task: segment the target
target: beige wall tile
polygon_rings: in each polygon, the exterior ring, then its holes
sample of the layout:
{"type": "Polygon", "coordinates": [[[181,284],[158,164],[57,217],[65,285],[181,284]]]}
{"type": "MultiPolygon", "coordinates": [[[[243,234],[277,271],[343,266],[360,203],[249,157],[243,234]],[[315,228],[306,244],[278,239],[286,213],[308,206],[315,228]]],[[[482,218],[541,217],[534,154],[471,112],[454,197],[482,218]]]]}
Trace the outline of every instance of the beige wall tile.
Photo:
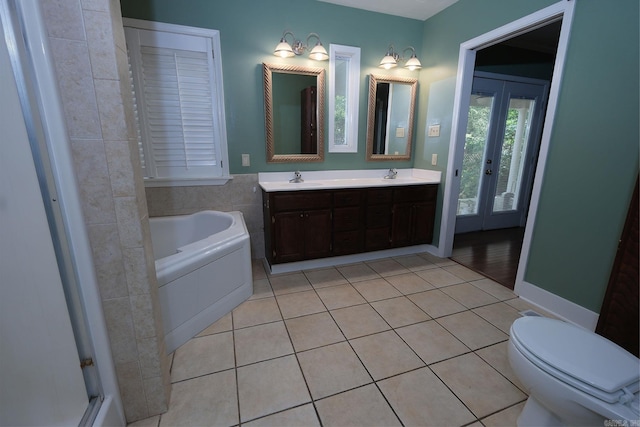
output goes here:
{"type": "Polygon", "coordinates": [[[124,364],[138,361],[138,353],[134,327],[131,312],[130,302],[128,298],[118,298],[103,301],[104,313],[111,345],[112,352],[115,364],[124,364]]]}
{"type": "Polygon", "coordinates": [[[101,139],[102,135],[90,63],[87,43],[83,41],[73,41],[58,39],[50,39],[50,45],[55,61],[54,61],[65,119],[70,139],[101,139]]]}
{"type": "Polygon", "coordinates": [[[83,26],[81,5],[79,0],[43,0],[41,3],[47,33],[49,37],[66,39],[71,40],[85,40],[85,35],[83,26]]]}
{"type": "Polygon", "coordinates": [[[153,315],[153,309],[151,295],[149,294],[141,294],[130,296],[132,317],[137,339],[154,337],[157,333],[155,326],[153,315]]]}
{"type": "Polygon", "coordinates": [[[162,376],[157,376],[151,378],[143,379],[143,384],[149,413],[154,414],[165,413],[168,409],[168,397],[163,382],[162,376]]]}
{"type": "Polygon", "coordinates": [[[123,141],[109,141],[104,144],[104,148],[107,158],[108,171],[110,179],[112,193],[114,197],[136,196],[134,169],[131,159],[129,142],[125,140],[123,141]]]}
{"type": "Polygon", "coordinates": [[[161,372],[161,359],[159,351],[159,346],[158,339],[154,337],[137,339],[137,345],[141,374],[143,379],[147,379],[155,377],[161,372]]]}
{"type": "Polygon", "coordinates": [[[150,415],[144,390],[144,386],[140,371],[138,361],[126,363],[116,363],[116,372],[120,389],[121,397],[124,404],[125,416],[128,421],[135,421],[146,418],[150,415]]]}
{"type": "Polygon", "coordinates": [[[127,284],[122,259],[122,255],[116,223],[109,224],[98,224],[88,225],[87,229],[92,250],[95,271],[101,295],[103,300],[128,296],[127,284]]]}
{"type": "Polygon", "coordinates": [[[122,246],[127,248],[142,247],[143,245],[143,238],[140,225],[140,217],[137,203],[134,197],[118,197],[114,199],[119,234],[122,246]]]}
{"type": "Polygon", "coordinates": [[[125,114],[122,97],[120,83],[118,80],[106,80],[100,79],[94,81],[96,97],[98,104],[98,108],[102,133],[104,139],[109,141],[128,140],[128,136],[126,124],[125,114]]]}
{"type": "Polygon", "coordinates": [[[77,181],[82,184],[79,189],[84,217],[88,224],[99,224],[112,223],[116,221],[109,170],[107,166],[107,158],[102,140],[71,140],[71,147],[77,181]]]}
{"type": "Polygon", "coordinates": [[[123,256],[123,261],[127,285],[128,287],[128,294],[132,296],[137,295],[146,294],[148,291],[148,281],[149,279],[144,249],[140,248],[122,248],[123,256]]]}
{"type": "Polygon", "coordinates": [[[85,27],[87,32],[87,40],[89,47],[89,51],[93,77],[96,79],[105,79],[118,80],[118,72],[115,55],[115,50],[113,33],[108,11],[95,11],[85,10],[83,14],[85,27]]]}

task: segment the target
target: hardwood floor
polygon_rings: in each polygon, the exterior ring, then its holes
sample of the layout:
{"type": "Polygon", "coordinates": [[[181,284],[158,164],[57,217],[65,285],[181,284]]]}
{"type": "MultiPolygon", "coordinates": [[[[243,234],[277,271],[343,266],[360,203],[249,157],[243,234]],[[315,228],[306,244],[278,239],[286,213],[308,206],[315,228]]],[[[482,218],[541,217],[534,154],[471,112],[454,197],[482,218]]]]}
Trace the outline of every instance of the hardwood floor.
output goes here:
{"type": "Polygon", "coordinates": [[[455,235],[452,255],[451,258],[457,262],[492,279],[510,289],[514,288],[516,275],[524,234],[524,228],[511,228],[502,230],[482,231],[455,235]]]}

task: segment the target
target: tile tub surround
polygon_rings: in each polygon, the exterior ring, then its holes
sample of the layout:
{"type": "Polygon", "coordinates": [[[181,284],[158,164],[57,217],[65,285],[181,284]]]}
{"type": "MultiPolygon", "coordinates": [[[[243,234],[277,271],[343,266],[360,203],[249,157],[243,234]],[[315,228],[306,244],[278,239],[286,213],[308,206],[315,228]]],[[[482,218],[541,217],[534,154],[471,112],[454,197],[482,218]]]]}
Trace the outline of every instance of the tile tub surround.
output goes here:
{"type": "Polygon", "coordinates": [[[220,186],[153,187],[145,188],[146,200],[150,217],[181,215],[189,214],[204,210],[215,210],[224,212],[241,211],[250,235],[252,256],[253,260],[264,258],[264,232],[262,210],[262,197],[258,181],[258,174],[241,174],[233,175],[233,179],[220,186]]]}
{"type": "Polygon", "coordinates": [[[449,260],[420,254],[280,275],[268,275],[258,261],[254,261],[254,281],[260,284],[260,292],[176,351],[172,367],[173,394],[168,413],[135,424],[159,426],[193,425],[214,420],[216,425],[281,426],[357,425],[361,426],[398,425],[448,426],[513,425],[527,397],[514,377],[507,360],[508,325],[515,314],[529,305],[514,294],[449,260]],[[465,298],[460,286],[470,287],[473,298],[465,298]],[[437,302],[450,301],[441,307],[430,303],[431,295],[437,302]]]}

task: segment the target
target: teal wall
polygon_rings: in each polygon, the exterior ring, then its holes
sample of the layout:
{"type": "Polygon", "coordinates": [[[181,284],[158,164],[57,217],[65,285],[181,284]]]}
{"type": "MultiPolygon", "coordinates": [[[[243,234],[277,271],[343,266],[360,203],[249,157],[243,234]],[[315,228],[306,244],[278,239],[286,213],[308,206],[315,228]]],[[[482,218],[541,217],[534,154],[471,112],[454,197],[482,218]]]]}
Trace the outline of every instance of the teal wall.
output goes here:
{"type": "MultiPolygon", "coordinates": [[[[351,9],[312,0],[216,0],[191,0],[180,2],[169,0],[121,0],[123,16],[127,17],[218,29],[221,35],[231,173],[326,169],[349,169],[412,166],[446,172],[460,44],[552,4],[556,0],[461,0],[425,22],[351,9]],[[292,30],[299,37],[317,31],[328,50],[329,43],[359,46],[361,51],[359,150],[357,154],[326,154],[325,162],[306,164],[267,164],[265,160],[262,82],[260,64],[264,61],[316,66],[321,63],[300,58],[280,60],[271,54],[284,29],[292,30]],[[368,81],[366,76],[371,73],[419,77],[415,148],[412,162],[366,162],[364,158],[368,81]],[[397,46],[414,45],[424,68],[419,73],[402,70],[383,71],[376,66],[390,41],[397,46]],[[426,125],[441,124],[440,137],[426,138],[426,125]],[[241,153],[251,153],[251,168],[240,166],[241,153]],[[438,165],[431,166],[431,154],[438,154],[438,165]]],[[[565,67],[525,280],[593,311],[599,312],[639,165],[639,65],[638,0],[577,0],[565,67]]],[[[441,208],[439,205],[434,241],[438,240],[441,208]]],[[[447,182],[440,186],[439,204],[447,182]]]]}
{"type": "MultiPolygon", "coordinates": [[[[599,313],[639,165],[639,62],[638,1],[577,0],[575,4],[575,13],[542,190],[525,277],[526,281],[595,312],[599,313]]],[[[445,171],[451,133],[451,122],[460,44],[554,3],[553,0],[520,0],[506,2],[502,0],[462,0],[425,22],[421,58],[424,67],[420,73],[420,114],[418,122],[418,141],[415,156],[415,167],[430,168],[431,153],[438,154],[439,170],[445,171]],[[441,125],[441,137],[425,138],[425,125],[438,121],[441,125]]]]}
{"type": "MultiPolygon", "coordinates": [[[[122,15],[126,17],[220,30],[222,53],[228,147],[231,174],[236,174],[274,171],[411,167],[412,161],[369,162],[365,160],[368,75],[372,73],[395,76],[416,76],[420,73],[401,69],[386,71],[377,67],[391,42],[397,47],[414,46],[419,52],[421,48],[423,21],[397,17],[338,6],[314,0],[121,0],[122,15]],[[361,47],[360,105],[358,153],[328,153],[325,143],[325,161],[321,163],[288,164],[266,164],[264,118],[264,103],[261,63],[265,62],[326,68],[328,78],[328,61],[320,62],[307,59],[306,55],[282,60],[274,56],[273,51],[285,30],[289,30],[302,40],[311,32],[317,33],[328,52],[330,43],[361,47]],[[241,153],[251,154],[251,167],[241,167],[241,153]]],[[[329,128],[325,122],[325,136],[329,128]]]]}

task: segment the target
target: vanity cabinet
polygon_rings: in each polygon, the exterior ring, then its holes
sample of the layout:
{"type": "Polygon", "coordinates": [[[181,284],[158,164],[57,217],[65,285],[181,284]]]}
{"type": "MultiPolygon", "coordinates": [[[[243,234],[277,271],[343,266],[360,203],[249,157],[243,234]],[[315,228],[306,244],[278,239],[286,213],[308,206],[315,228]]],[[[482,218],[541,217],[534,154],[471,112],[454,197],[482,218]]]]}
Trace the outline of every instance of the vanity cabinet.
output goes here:
{"type": "Polygon", "coordinates": [[[272,263],[292,262],[307,259],[321,258],[331,255],[332,211],[332,193],[327,191],[311,191],[309,192],[289,192],[263,193],[264,199],[265,225],[269,224],[269,227],[265,227],[265,241],[267,245],[267,258],[272,263]]]}
{"type": "Polygon", "coordinates": [[[431,243],[433,236],[433,225],[435,214],[435,206],[437,194],[437,186],[409,186],[395,189],[393,196],[391,246],[398,247],[427,243],[431,243]]]}
{"type": "Polygon", "coordinates": [[[263,192],[263,206],[265,230],[265,253],[270,264],[275,264],[359,253],[413,245],[430,243],[433,236],[437,184],[427,184],[368,188],[357,188],[345,189],[263,192]]]}

